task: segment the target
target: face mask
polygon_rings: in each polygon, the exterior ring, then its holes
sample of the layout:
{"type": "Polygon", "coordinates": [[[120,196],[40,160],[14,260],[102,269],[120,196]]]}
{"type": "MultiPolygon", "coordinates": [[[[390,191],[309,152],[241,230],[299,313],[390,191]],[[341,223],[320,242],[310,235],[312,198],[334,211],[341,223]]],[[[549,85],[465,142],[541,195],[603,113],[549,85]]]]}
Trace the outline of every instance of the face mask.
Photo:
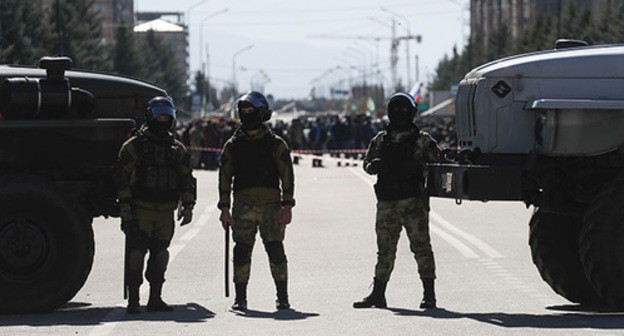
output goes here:
{"type": "Polygon", "coordinates": [[[260,128],[262,124],[262,121],[260,115],[255,110],[254,112],[248,113],[241,113],[240,117],[243,128],[243,129],[248,130],[260,128]]]}
{"type": "Polygon", "coordinates": [[[167,135],[171,127],[171,122],[162,122],[155,120],[151,120],[148,124],[150,131],[154,133],[155,135],[163,137],[167,135]]]}
{"type": "Polygon", "coordinates": [[[403,129],[411,127],[413,124],[413,119],[412,121],[413,116],[409,110],[401,108],[391,108],[388,112],[388,117],[390,121],[390,127],[397,129],[403,129]]]}

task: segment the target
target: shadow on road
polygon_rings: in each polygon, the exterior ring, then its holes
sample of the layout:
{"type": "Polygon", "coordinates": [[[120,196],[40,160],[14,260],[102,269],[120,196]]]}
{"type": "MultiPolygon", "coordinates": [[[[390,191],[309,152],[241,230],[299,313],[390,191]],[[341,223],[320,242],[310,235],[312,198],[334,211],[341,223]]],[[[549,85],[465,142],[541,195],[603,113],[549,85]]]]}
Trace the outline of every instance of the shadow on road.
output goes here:
{"type": "Polygon", "coordinates": [[[169,321],[181,323],[194,323],[203,322],[214,317],[215,313],[196,303],[188,303],[184,305],[171,305],[175,308],[173,312],[146,312],[144,306],[141,307],[141,313],[134,315],[127,315],[125,307],[120,306],[116,307],[92,307],[88,304],[82,303],[70,303],[56,311],[48,313],[32,314],[8,315],[0,315],[0,326],[15,326],[19,325],[36,326],[67,325],[98,325],[107,322],[142,321],[169,321]]]}
{"type": "Polygon", "coordinates": [[[258,311],[249,309],[245,312],[231,311],[238,316],[250,318],[259,318],[279,320],[289,321],[290,320],[301,320],[306,319],[312,317],[316,317],[320,315],[317,313],[312,313],[300,312],[293,309],[284,310],[280,310],[272,312],[258,311]]]}
{"type": "Polygon", "coordinates": [[[443,308],[424,310],[415,310],[399,308],[387,308],[399,316],[417,316],[441,319],[460,319],[465,318],[505,328],[525,328],[564,329],[579,329],[583,328],[602,329],[624,329],[624,313],[616,312],[605,313],[593,311],[587,311],[584,313],[569,313],[547,314],[542,315],[521,313],[515,314],[511,313],[466,313],[450,311],[443,308]]]}

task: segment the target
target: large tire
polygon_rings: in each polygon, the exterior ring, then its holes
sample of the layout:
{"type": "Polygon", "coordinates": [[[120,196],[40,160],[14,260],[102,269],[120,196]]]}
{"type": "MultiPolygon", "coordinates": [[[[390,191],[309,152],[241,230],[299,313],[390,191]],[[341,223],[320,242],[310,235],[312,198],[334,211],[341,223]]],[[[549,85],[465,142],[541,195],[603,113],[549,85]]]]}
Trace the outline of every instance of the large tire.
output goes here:
{"type": "Polygon", "coordinates": [[[64,196],[43,180],[30,176],[14,176],[0,181],[0,289],[0,313],[26,313],[50,311],[70,301],[83,285],[91,269],[94,252],[93,232],[90,219],[80,207],[70,203],[64,196]]]}
{"type": "Polygon", "coordinates": [[[572,302],[587,305],[594,305],[602,302],[591,286],[586,276],[579,257],[579,250],[578,235],[582,220],[581,216],[568,216],[555,214],[538,209],[533,215],[530,222],[529,244],[531,249],[532,259],[542,278],[556,293],[572,302]]]}
{"type": "Polygon", "coordinates": [[[603,189],[592,201],[586,213],[580,235],[580,249],[581,261],[588,277],[594,289],[606,302],[619,309],[624,311],[624,178],[607,183],[603,189]]]}

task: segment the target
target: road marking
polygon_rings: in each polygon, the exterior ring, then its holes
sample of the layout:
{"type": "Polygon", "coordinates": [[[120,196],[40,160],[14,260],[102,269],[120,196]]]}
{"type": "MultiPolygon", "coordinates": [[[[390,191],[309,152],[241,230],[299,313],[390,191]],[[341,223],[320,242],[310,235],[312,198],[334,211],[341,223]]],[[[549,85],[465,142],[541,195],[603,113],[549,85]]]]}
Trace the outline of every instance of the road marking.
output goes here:
{"type": "Polygon", "coordinates": [[[488,257],[493,258],[500,258],[504,257],[501,253],[496,250],[491,246],[480,239],[460,229],[444,219],[443,217],[433,211],[430,211],[430,217],[436,220],[436,222],[445,228],[449,231],[463,238],[485,253],[488,257]]]}
{"type": "Polygon", "coordinates": [[[476,259],[480,257],[476,252],[466,245],[464,244],[456,238],[452,236],[444,231],[434,226],[430,226],[430,231],[445,240],[455,248],[466,258],[471,259],[476,259]]]}
{"type": "MultiPolygon", "coordinates": [[[[445,240],[460,252],[465,258],[478,258],[479,256],[476,252],[448,233],[442,230],[443,228],[470,243],[483,252],[488,258],[501,258],[504,256],[491,246],[480,239],[464,231],[453,225],[442,217],[442,216],[430,210],[430,224],[436,224],[434,225],[430,225],[431,232],[439,236],[445,240]]],[[[350,167],[349,170],[372,187],[374,185],[373,178],[374,177],[366,175],[361,169],[350,167]]]]}
{"type": "MultiPolygon", "coordinates": [[[[175,239],[172,245],[168,248],[169,252],[169,264],[173,261],[179,252],[183,250],[187,242],[193,239],[197,235],[210,219],[216,208],[216,200],[207,206],[197,220],[193,220],[190,224],[192,228],[188,230],[185,234],[175,239]]],[[[123,321],[126,315],[125,302],[117,305],[100,321],[100,324],[96,326],[89,332],[88,336],[105,336],[109,335],[120,321],[123,321]]],[[[142,297],[146,296],[149,290],[149,286],[143,286],[140,295],[142,297]]]]}

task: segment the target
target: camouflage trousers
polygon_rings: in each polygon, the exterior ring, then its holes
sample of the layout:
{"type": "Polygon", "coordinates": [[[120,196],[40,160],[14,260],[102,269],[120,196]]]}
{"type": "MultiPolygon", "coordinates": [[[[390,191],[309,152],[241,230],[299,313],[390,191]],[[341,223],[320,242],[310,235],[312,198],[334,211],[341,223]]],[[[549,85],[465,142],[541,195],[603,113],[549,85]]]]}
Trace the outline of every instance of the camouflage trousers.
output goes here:
{"type": "Polygon", "coordinates": [[[381,201],[377,203],[376,225],[377,247],[377,262],[375,268],[375,277],[382,281],[388,281],[394,267],[398,242],[402,228],[405,227],[410,243],[410,248],[418,265],[419,278],[435,278],[435,262],[430,240],[428,217],[428,210],[423,198],[409,198],[396,201],[381,201]]]}
{"type": "Polygon", "coordinates": [[[168,249],[174,233],[174,217],[173,210],[169,209],[160,210],[144,208],[139,206],[134,206],[133,211],[136,227],[127,234],[128,244],[127,275],[127,283],[133,286],[137,286],[141,284],[143,280],[142,276],[145,256],[149,250],[149,256],[145,276],[150,284],[162,284],[165,280],[164,276],[167,268],[169,257],[168,249]]]}
{"type": "Polygon", "coordinates": [[[274,203],[255,205],[248,204],[240,202],[234,202],[232,213],[234,224],[232,227],[233,239],[236,244],[234,248],[234,283],[247,283],[250,277],[251,261],[251,256],[256,237],[256,233],[259,231],[270,261],[270,267],[272,276],[275,281],[287,281],[287,262],[282,243],[285,236],[285,226],[278,223],[278,216],[281,206],[279,203],[274,203]]]}

